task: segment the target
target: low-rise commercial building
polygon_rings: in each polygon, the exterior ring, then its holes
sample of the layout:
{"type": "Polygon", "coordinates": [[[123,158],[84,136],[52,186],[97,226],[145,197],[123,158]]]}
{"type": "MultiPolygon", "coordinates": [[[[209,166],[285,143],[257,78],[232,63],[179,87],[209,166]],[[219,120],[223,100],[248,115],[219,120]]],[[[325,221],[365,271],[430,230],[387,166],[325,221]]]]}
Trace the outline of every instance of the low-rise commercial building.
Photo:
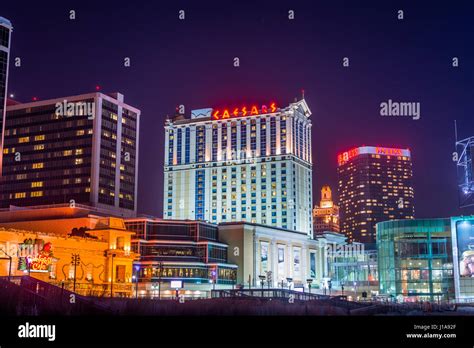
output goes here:
{"type": "Polygon", "coordinates": [[[0,211],[0,276],[29,275],[52,284],[57,285],[84,295],[99,296],[130,297],[132,293],[133,261],[139,256],[131,251],[131,237],[134,233],[126,229],[122,219],[91,214],[90,210],[81,207],[58,206],[46,208],[33,208],[15,211],[0,211]]]}
{"type": "Polygon", "coordinates": [[[219,241],[219,226],[201,221],[183,220],[166,220],[154,218],[138,218],[126,220],[126,225],[129,230],[136,232],[136,235],[132,241],[132,250],[140,255],[140,259],[135,263],[136,285],[139,297],[166,298],[173,298],[177,296],[196,298],[209,296],[212,289],[233,288],[237,283],[236,275],[237,265],[228,262],[228,245],[219,241]]]}
{"type": "MultiPolygon", "coordinates": [[[[272,287],[286,287],[297,289],[309,288],[309,282],[315,287],[319,287],[323,279],[327,277],[328,272],[327,253],[330,248],[325,237],[314,239],[305,234],[285,229],[245,222],[236,222],[219,224],[219,239],[229,245],[229,261],[238,265],[237,276],[237,283],[246,287],[257,287],[263,284],[272,287]]],[[[345,237],[341,236],[340,243],[345,243],[345,237]]]]}

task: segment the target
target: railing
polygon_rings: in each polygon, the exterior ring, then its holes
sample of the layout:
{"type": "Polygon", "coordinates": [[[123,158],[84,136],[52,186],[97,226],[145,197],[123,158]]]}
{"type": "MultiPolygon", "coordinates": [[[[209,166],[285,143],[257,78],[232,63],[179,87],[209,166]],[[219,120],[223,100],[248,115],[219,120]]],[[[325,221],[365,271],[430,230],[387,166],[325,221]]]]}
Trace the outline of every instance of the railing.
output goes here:
{"type": "Polygon", "coordinates": [[[303,292],[285,289],[257,289],[223,290],[211,290],[211,298],[215,299],[218,298],[231,298],[240,299],[238,298],[246,299],[255,298],[282,299],[286,301],[291,298],[296,301],[317,301],[322,304],[327,304],[332,306],[345,308],[349,310],[357,309],[371,306],[371,304],[352,301],[348,301],[338,296],[333,296],[303,292]]]}
{"type": "Polygon", "coordinates": [[[255,288],[253,289],[217,290],[211,290],[211,298],[220,298],[239,297],[243,297],[247,298],[251,297],[260,298],[280,298],[289,299],[291,295],[294,300],[300,300],[304,301],[313,300],[329,299],[330,296],[318,294],[310,293],[306,292],[306,293],[285,289],[275,288],[267,288],[259,289],[255,288]]]}
{"type": "Polygon", "coordinates": [[[101,304],[91,299],[34,278],[27,276],[21,277],[0,277],[0,306],[7,308],[9,312],[14,312],[18,315],[58,315],[70,315],[89,314],[93,315],[108,314],[116,313],[108,307],[101,304]]]}

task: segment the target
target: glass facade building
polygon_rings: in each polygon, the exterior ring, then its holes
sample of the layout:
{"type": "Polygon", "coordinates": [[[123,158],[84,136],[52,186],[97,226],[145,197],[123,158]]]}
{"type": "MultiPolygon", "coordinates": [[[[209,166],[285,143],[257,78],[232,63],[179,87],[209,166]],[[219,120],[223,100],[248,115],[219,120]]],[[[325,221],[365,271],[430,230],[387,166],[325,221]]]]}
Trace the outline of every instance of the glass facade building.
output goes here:
{"type": "Polygon", "coordinates": [[[451,219],[418,219],[416,220],[396,220],[377,223],[377,241],[380,293],[388,296],[410,301],[423,300],[449,300],[454,298],[455,294],[454,287],[453,254],[451,232],[451,219]]]}
{"type": "Polygon", "coordinates": [[[165,126],[164,198],[164,218],[202,220],[214,223],[243,221],[287,229],[312,235],[312,174],[310,110],[304,99],[283,108],[272,106],[253,107],[224,110],[208,109],[193,110],[190,119],[180,115],[168,120],[165,126]]]}
{"type": "Polygon", "coordinates": [[[8,81],[9,59],[10,53],[11,39],[12,25],[10,21],[0,16],[0,176],[2,175],[3,147],[5,126],[6,114],[7,95],[8,81]]]}
{"type": "Polygon", "coordinates": [[[162,281],[164,289],[169,288],[171,281],[182,281],[184,288],[207,291],[215,284],[234,286],[236,282],[236,274],[237,266],[232,264],[228,263],[228,245],[218,241],[218,226],[199,221],[166,220],[146,218],[138,218],[136,219],[129,219],[125,222],[127,229],[136,233],[132,241],[132,250],[140,254],[140,258],[135,265],[142,296],[153,297],[156,293],[154,284],[162,281]]]}
{"type": "Polygon", "coordinates": [[[352,241],[356,241],[368,244],[367,247],[375,247],[376,237],[375,225],[379,222],[398,219],[414,219],[414,192],[412,184],[412,169],[411,154],[408,149],[403,149],[368,146],[364,146],[338,154],[338,185],[341,231],[352,241]]]}

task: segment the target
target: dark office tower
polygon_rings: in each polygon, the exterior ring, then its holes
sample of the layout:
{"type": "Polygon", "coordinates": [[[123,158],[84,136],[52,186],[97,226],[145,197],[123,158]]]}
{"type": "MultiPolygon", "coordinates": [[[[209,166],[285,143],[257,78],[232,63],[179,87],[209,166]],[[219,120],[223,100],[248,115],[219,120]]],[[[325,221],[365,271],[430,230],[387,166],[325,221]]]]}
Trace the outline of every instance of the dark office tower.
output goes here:
{"type": "Polygon", "coordinates": [[[138,165],[139,129],[140,110],[124,103],[123,95],[116,93],[108,95],[96,92],[88,94],[8,106],[5,129],[4,168],[4,175],[0,184],[0,207],[17,206],[29,206],[66,203],[92,206],[105,211],[112,215],[131,217],[136,214],[138,165]]]}
{"type": "Polygon", "coordinates": [[[357,241],[371,245],[376,242],[376,234],[375,225],[379,222],[396,219],[414,219],[414,191],[412,185],[412,168],[411,155],[409,149],[402,149],[381,147],[363,146],[338,155],[338,185],[341,225],[341,231],[352,241],[357,241]]]}
{"type": "Polygon", "coordinates": [[[3,140],[6,111],[7,88],[8,82],[8,71],[9,63],[10,43],[12,28],[11,22],[3,17],[0,17],[0,177],[2,174],[2,166],[3,140]]]}

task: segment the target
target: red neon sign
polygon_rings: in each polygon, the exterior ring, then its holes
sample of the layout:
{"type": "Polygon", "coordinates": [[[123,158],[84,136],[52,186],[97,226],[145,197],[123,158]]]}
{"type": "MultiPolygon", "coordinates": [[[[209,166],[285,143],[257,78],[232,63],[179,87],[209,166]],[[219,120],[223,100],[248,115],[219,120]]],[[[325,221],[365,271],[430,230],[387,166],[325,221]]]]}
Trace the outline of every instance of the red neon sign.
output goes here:
{"type": "Polygon", "coordinates": [[[379,154],[397,156],[402,156],[402,149],[391,148],[377,147],[376,148],[376,153],[379,154]]]}
{"type": "Polygon", "coordinates": [[[272,102],[269,107],[262,105],[260,109],[255,105],[253,105],[249,108],[245,106],[239,109],[240,108],[229,109],[231,108],[222,109],[218,109],[214,110],[212,117],[213,119],[218,120],[227,119],[233,117],[238,117],[250,115],[256,115],[276,112],[277,106],[275,102],[272,102]],[[249,111],[250,108],[250,113],[249,111]]]}
{"type": "Polygon", "coordinates": [[[348,151],[342,153],[338,155],[338,165],[340,166],[351,160],[353,158],[362,154],[372,154],[388,156],[403,156],[403,149],[394,148],[380,147],[367,147],[363,147],[355,148],[348,151]]]}
{"type": "Polygon", "coordinates": [[[338,155],[338,164],[341,165],[347,162],[351,159],[359,155],[359,148],[355,148],[338,155]]]}

